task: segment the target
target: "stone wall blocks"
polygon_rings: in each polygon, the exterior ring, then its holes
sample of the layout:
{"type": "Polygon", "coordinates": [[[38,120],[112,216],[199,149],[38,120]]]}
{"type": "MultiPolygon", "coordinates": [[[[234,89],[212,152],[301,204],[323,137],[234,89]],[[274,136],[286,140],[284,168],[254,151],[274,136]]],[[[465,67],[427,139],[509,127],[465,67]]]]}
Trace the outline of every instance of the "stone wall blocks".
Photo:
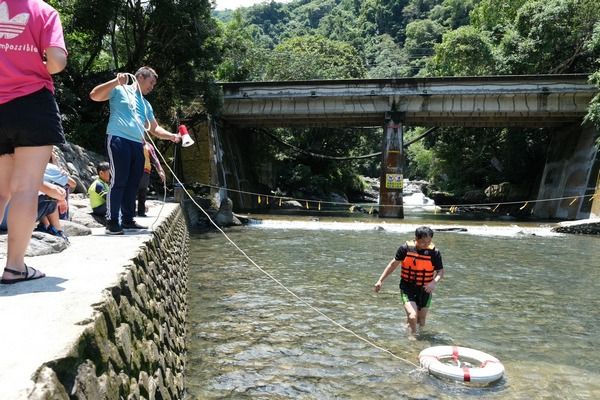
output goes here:
{"type": "Polygon", "coordinates": [[[154,320],[149,318],[145,317],[145,338],[148,339],[152,339],[153,336],[155,331],[154,326],[155,328],[154,320]]]}
{"type": "Polygon", "coordinates": [[[94,364],[91,360],[87,360],[78,367],[74,385],[70,396],[79,399],[100,399],[100,389],[96,375],[96,369],[94,364]]]}
{"type": "Polygon", "coordinates": [[[121,275],[120,286],[122,296],[124,296],[129,299],[130,303],[132,300],[132,291],[135,287],[135,283],[133,275],[131,269],[129,269],[121,275]]]}
{"type": "Polygon", "coordinates": [[[140,397],[150,400],[155,399],[156,385],[153,378],[152,379],[146,371],[141,371],[138,378],[140,393],[140,397]]]}
{"type": "Polygon", "coordinates": [[[156,331],[157,336],[156,340],[161,343],[164,343],[165,337],[165,333],[164,322],[158,329],[157,333],[156,331]]]}
{"type": "Polygon", "coordinates": [[[120,386],[120,395],[119,400],[121,400],[125,398],[130,394],[131,386],[130,378],[125,372],[121,371],[118,375],[120,386]]]}
{"type": "Polygon", "coordinates": [[[116,367],[116,369],[121,370],[125,368],[126,364],[124,360],[121,356],[120,352],[116,344],[111,341],[109,341],[107,347],[108,353],[107,355],[109,359],[110,363],[116,367]]]}
{"type": "Polygon", "coordinates": [[[154,374],[154,379],[157,385],[157,389],[156,398],[159,399],[165,400],[169,400],[172,398],[169,392],[167,387],[165,385],[165,380],[164,382],[162,371],[159,369],[157,369],[154,374]]]}
{"type": "Polygon", "coordinates": [[[139,400],[141,399],[141,395],[139,386],[138,382],[136,378],[131,378],[129,388],[129,394],[127,398],[129,400],[139,400]]]}
{"type": "Polygon", "coordinates": [[[160,349],[163,350],[160,352],[158,362],[159,370],[164,371],[167,369],[167,365],[166,360],[164,353],[165,350],[164,349],[160,349]]]}
{"type": "Polygon", "coordinates": [[[182,393],[184,390],[184,377],[182,373],[177,373],[174,379],[175,385],[180,393],[182,393]]]}
{"type": "Polygon", "coordinates": [[[136,291],[133,293],[133,297],[136,304],[140,309],[144,310],[147,308],[148,298],[147,288],[145,283],[140,283],[136,286],[136,291]]]}
{"type": "Polygon", "coordinates": [[[181,209],[177,208],[155,231],[153,237],[140,251],[120,276],[118,285],[107,290],[104,298],[93,315],[90,323],[69,355],[40,369],[34,377],[36,383],[29,399],[50,399],[55,400],[78,399],[100,400],[105,399],[182,399],[184,395],[185,339],[187,308],[187,262],[189,258],[189,236],[181,209]]]}
{"type": "Polygon", "coordinates": [[[122,381],[120,376],[116,374],[114,370],[110,369],[109,371],[101,375],[98,380],[99,383],[100,399],[113,400],[120,400],[122,394],[122,381]]]}
{"type": "Polygon", "coordinates": [[[54,370],[48,367],[44,366],[37,371],[34,378],[35,383],[34,387],[29,396],[29,400],[69,400],[69,397],[64,387],[59,380],[54,370]]]}
{"type": "Polygon", "coordinates": [[[130,367],[130,371],[138,371],[142,370],[143,360],[142,352],[141,349],[140,342],[136,341],[133,344],[133,349],[131,353],[130,367]]]}
{"type": "MultiPolygon", "coordinates": [[[[104,314],[99,314],[96,318],[93,325],[86,329],[87,335],[90,339],[85,349],[88,354],[89,358],[97,360],[99,366],[108,365],[108,362],[111,361],[120,368],[123,364],[123,361],[120,356],[117,347],[112,343],[113,337],[108,333],[108,328],[104,314]]],[[[101,368],[101,372],[103,372],[105,368],[101,368]]]]}
{"type": "Polygon", "coordinates": [[[141,312],[137,308],[133,307],[129,301],[126,297],[122,297],[120,306],[121,316],[122,316],[121,320],[129,324],[131,328],[131,331],[136,338],[141,339],[144,337],[144,324],[141,312]]]}
{"type": "Polygon", "coordinates": [[[152,318],[153,325],[152,334],[153,332],[153,337],[156,336],[157,336],[160,331],[161,327],[161,321],[165,321],[164,320],[163,318],[159,319],[155,318],[153,320],[152,318]]]}
{"type": "Polygon", "coordinates": [[[117,329],[115,333],[115,338],[117,347],[120,354],[126,364],[129,365],[131,362],[133,348],[132,343],[131,329],[128,323],[122,323],[117,329]]]}
{"type": "Polygon", "coordinates": [[[153,341],[147,340],[140,344],[140,352],[142,356],[142,370],[149,370],[147,371],[153,370],[157,367],[159,359],[159,353],[157,345],[153,341]]]}
{"type": "Polygon", "coordinates": [[[120,319],[120,314],[119,307],[116,300],[111,295],[107,294],[104,299],[103,305],[100,307],[100,311],[103,313],[106,320],[108,330],[110,334],[114,333],[119,323],[120,319]]]}

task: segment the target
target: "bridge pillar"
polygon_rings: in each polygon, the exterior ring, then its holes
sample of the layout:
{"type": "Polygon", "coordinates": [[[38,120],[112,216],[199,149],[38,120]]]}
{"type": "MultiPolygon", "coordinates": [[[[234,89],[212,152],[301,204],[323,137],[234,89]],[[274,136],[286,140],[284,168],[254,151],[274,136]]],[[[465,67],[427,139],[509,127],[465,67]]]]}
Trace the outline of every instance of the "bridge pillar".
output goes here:
{"type": "Polygon", "coordinates": [[[403,143],[403,131],[404,113],[394,112],[386,113],[384,129],[384,136],[382,150],[382,164],[380,180],[379,207],[379,217],[386,218],[404,218],[403,207],[403,164],[404,160],[403,143]]]}
{"type": "Polygon", "coordinates": [[[537,202],[533,210],[533,215],[539,218],[560,219],[585,219],[595,216],[600,210],[600,200],[592,197],[598,190],[600,163],[600,153],[595,143],[599,132],[590,124],[564,126],[554,132],[537,198],[549,201],[537,202]]]}

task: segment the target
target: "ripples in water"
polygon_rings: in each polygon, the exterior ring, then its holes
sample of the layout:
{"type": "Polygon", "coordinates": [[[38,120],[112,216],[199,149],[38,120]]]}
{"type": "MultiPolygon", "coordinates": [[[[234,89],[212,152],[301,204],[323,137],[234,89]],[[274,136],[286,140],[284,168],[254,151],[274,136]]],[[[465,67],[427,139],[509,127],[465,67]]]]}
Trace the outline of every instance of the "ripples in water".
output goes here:
{"type": "Polygon", "coordinates": [[[594,351],[599,347],[600,309],[595,282],[600,276],[597,264],[600,254],[597,238],[510,235],[502,236],[465,235],[460,233],[436,233],[434,240],[443,253],[447,275],[435,294],[426,329],[416,342],[409,342],[404,334],[404,315],[398,298],[397,277],[389,277],[379,296],[372,293],[372,286],[400,243],[411,236],[402,232],[271,229],[248,227],[228,233],[257,263],[305,301],[347,328],[408,361],[403,362],[344,331],[295,298],[255,268],[217,234],[192,239],[193,259],[190,274],[190,306],[186,384],[190,399],[479,399],[600,399],[600,363],[594,351]],[[489,387],[474,387],[435,378],[413,367],[420,350],[433,345],[458,345],[479,349],[499,357],[506,369],[505,379],[489,387]]]}

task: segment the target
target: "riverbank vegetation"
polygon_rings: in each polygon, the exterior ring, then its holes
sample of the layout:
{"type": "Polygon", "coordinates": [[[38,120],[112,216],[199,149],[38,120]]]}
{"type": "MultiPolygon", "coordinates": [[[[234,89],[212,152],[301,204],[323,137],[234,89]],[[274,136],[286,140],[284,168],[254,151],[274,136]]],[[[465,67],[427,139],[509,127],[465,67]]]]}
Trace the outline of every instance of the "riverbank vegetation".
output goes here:
{"type": "MultiPolygon", "coordinates": [[[[220,98],[217,81],[374,78],[512,74],[589,74],[592,81],[600,85],[600,10],[596,0],[320,0],[297,0],[284,4],[271,1],[235,11],[213,12],[210,0],[156,0],[124,2],[117,0],[50,0],[62,14],[70,55],[68,69],[58,77],[58,96],[69,139],[98,152],[103,146],[107,109],[86,99],[91,87],[120,71],[134,72],[140,64],[152,65],[160,73],[159,84],[151,96],[158,118],[166,126],[175,126],[181,119],[194,120],[208,113],[219,116],[220,98]]],[[[551,133],[540,129],[503,129],[441,128],[407,148],[406,177],[430,180],[433,187],[459,196],[506,181],[524,189],[520,195],[529,196],[540,178],[551,133]]],[[[271,163],[273,190],[313,193],[350,192],[362,189],[359,175],[378,176],[380,157],[359,157],[381,151],[381,129],[306,129],[275,129],[255,134],[256,154],[261,157],[259,165],[271,163]]],[[[596,98],[589,108],[588,120],[600,126],[600,97],[596,98]]],[[[412,126],[406,134],[406,143],[421,134],[425,129],[412,126]]]]}

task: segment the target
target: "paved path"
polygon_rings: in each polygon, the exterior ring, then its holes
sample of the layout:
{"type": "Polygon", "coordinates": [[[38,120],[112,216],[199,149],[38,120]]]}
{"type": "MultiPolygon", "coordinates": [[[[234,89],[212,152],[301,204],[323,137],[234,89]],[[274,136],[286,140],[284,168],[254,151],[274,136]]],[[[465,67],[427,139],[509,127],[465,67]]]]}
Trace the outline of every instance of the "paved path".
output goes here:
{"type": "MultiPolygon", "coordinates": [[[[43,363],[65,356],[84,330],[94,311],[92,305],[101,302],[103,289],[113,286],[118,282],[118,277],[138,252],[138,248],[151,237],[151,230],[127,233],[122,236],[106,236],[103,228],[94,228],[91,236],[70,237],[71,246],[61,253],[25,259],[28,264],[45,272],[47,276],[43,279],[11,285],[0,285],[0,399],[12,400],[25,399],[33,386],[32,375],[43,363]]],[[[141,224],[155,227],[174,210],[176,204],[167,204],[163,207],[154,207],[149,210],[149,217],[136,219],[141,224]]]]}

